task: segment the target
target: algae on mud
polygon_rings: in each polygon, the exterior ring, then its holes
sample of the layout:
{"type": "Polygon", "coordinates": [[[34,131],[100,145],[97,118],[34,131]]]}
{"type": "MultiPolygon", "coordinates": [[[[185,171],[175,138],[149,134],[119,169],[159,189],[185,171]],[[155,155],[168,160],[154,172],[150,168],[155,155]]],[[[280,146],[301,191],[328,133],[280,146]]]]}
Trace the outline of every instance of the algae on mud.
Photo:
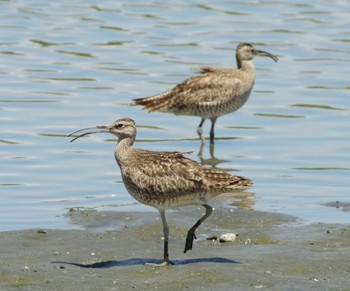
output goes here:
{"type": "Polygon", "coordinates": [[[349,225],[316,223],[305,226],[292,217],[271,213],[217,207],[210,219],[201,228],[192,251],[183,255],[182,251],[187,228],[198,215],[189,207],[169,212],[171,254],[176,265],[160,268],[145,266],[143,263],[158,260],[161,256],[161,229],[156,212],[100,212],[87,210],[81,211],[77,209],[66,214],[73,223],[83,229],[62,230],[38,229],[4,232],[0,232],[1,260],[0,289],[39,290],[49,289],[56,290],[129,290],[133,289],[146,290],[160,289],[175,290],[181,289],[200,290],[241,290],[261,288],[271,290],[306,290],[311,288],[339,290],[349,290],[350,283],[349,274],[350,234],[349,225]],[[219,243],[206,240],[209,235],[218,235],[225,232],[239,233],[237,240],[232,243],[219,243]]]}

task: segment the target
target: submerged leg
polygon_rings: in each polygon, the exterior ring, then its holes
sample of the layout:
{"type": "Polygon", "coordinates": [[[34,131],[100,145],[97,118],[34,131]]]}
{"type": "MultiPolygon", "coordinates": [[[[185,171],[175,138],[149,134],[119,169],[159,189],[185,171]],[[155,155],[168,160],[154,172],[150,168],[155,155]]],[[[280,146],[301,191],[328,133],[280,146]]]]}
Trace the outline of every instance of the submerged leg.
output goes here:
{"type": "Polygon", "coordinates": [[[187,234],[184,252],[185,254],[187,251],[192,249],[194,239],[196,239],[195,231],[201,224],[203,222],[209,217],[212,212],[212,207],[206,204],[201,205],[206,208],[206,212],[191,228],[188,232],[187,234]]]}
{"type": "Polygon", "coordinates": [[[215,144],[214,143],[210,143],[209,152],[210,150],[210,155],[212,159],[216,159],[214,154],[215,144]]]}
{"type": "Polygon", "coordinates": [[[159,211],[162,221],[163,226],[164,242],[164,254],[163,258],[164,260],[163,262],[159,264],[153,263],[147,263],[147,265],[158,266],[166,266],[170,264],[174,265],[169,259],[168,247],[169,233],[169,227],[166,220],[165,215],[165,210],[163,209],[159,210],[159,211]]]}
{"type": "Polygon", "coordinates": [[[203,154],[205,147],[205,142],[202,141],[200,147],[198,154],[198,156],[202,161],[203,154]]]}
{"type": "Polygon", "coordinates": [[[202,131],[202,127],[204,123],[205,120],[206,119],[202,118],[200,123],[197,129],[197,132],[203,144],[204,142],[205,144],[205,138],[203,136],[202,131]]]}
{"type": "Polygon", "coordinates": [[[214,129],[217,118],[216,117],[211,119],[212,123],[210,133],[210,143],[213,144],[214,142],[214,138],[215,134],[214,133],[214,129]]]}

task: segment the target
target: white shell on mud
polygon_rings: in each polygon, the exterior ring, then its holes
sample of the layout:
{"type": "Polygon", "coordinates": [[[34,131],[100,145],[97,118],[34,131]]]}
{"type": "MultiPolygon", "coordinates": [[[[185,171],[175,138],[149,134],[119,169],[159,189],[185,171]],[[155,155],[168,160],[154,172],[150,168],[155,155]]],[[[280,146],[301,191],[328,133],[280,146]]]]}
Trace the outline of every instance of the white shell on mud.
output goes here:
{"type": "Polygon", "coordinates": [[[232,242],[236,240],[237,236],[235,233],[228,233],[221,235],[219,239],[220,242],[232,242]]]}

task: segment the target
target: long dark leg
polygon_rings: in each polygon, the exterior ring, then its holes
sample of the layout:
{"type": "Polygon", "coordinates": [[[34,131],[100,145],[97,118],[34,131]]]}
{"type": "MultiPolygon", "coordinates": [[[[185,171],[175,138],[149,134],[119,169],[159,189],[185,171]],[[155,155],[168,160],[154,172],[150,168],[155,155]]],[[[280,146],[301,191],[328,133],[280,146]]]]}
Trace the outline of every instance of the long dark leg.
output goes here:
{"type": "Polygon", "coordinates": [[[215,134],[214,133],[214,129],[217,118],[215,117],[216,118],[211,118],[212,123],[210,133],[210,143],[213,144],[214,142],[214,138],[215,134]]]}
{"type": "Polygon", "coordinates": [[[164,263],[165,261],[167,265],[172,264],[174,264],[170,261],[169,260],[168,245],[169,237],[169,227],[166,220],[165,214],[165,210],[159,210],[160,215],[162,220],[163,227],[164,241],[164,263]]]}
{"type": "Polygon", "coordinates": [[[175,264],[169,260],[168,246],[169,236],[169,227],[166,220],[165,214],[165,210],[163,209],[159,210],[159,211],[162,221],[163,226],[164,242],[164,257],[163,255],[164,260],[162,263],[158,264],[152,263],[148,263],[148,265],[157,266],[166,266],[170,264],[175,264]]]}
{"type": "Polygon", "coordinates": [[[193,249],[192,248],[194,239],[196,239],[195,231],[201,224],[202,223],[209,217],[212,212],[212,207],[206,204],[201,205],[206,208],[206,212],[191,228],[188,232],[187,234],[185,247],[184,252],[185,253],[189,250],[193,249]]]}
{"type": "Polygon", "coordinates": [[[203,144],[204,142],[205,144],[205,138],[203,137],[202,128],[203,125],[205,120],[206,119],[202,118],[200,123],[197,129],[197,132],[203,144]]]}

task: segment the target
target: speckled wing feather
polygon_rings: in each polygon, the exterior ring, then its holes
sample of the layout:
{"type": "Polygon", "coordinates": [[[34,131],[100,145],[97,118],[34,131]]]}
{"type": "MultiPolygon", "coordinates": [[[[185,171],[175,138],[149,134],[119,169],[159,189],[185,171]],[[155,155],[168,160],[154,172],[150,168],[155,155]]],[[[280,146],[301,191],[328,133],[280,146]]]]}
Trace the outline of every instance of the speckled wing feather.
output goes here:
{"type": "Polygon", "coordinates": [[[218,192],[222,193],[228,190],[239,189],[245,189],[249,187],[251,182],[245,178],[233,176],[227,173],[220,171],[215,171],[208,169],[194,161],[185,157],[187,153],[171,152],[153,152],[134,149],[134,159],[130,164],[123,167],[122,171],[129,180],[128,182],[144,196],[147,192],[150,196],[158,194],[157,199],[161,199],[160,196],[178,196],[187,195],[191,193],[195,193],[218,192]]]}
{"type": "Polygon", "coordinates": [[[206,181],[205,183],[209,189],[209,191],[222,193],[226,191],[239,190],[243,190],[249,188],[252,184],[251,180],[245,178],[240,176],[235,176],[224,172],[219,170],[215,170],[209,169],[204,168],[203,170],[206,181]]]}
{"type": "Polygon", "coordinates": [[[133,162],[129,162],[129,164],[124,166],[122,170],[125,174],[137,188],[147,193],[154,195],[169,195],[183,193],[191,193],[198,190],[201,186],[203,177],[199,167],[197,167],[195,162],[185,157],[183,153],[175,152],[152,152],[134,149],[134,155],[133,162]]]}
{"type": "Polygon", "coordinates": [[[154,111],[173,112],[179,114],[195,114],[201,106],[211,106],[234,98],[243,94],[242,90],[245,89],[240,78],[237,78],[241,71],[230,69],[219,69],[206,67],[201,69],[201,75],[194,76],[177,85],[172,89],[166,92],[156,95],[150,97],[135,99],[133,105],[144,105],[144,109],[145,109],[151,112],[154,111]]]}

